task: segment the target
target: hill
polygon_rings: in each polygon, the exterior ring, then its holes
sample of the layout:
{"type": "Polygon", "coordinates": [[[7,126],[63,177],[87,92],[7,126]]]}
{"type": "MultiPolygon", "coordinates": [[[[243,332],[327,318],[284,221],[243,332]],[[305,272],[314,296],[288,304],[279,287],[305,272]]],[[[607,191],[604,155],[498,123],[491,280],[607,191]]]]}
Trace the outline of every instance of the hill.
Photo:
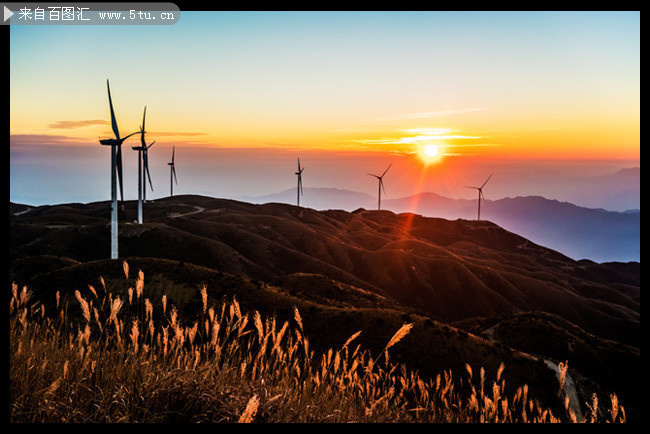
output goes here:
{"type": "MultiPolygon", "coordinates": [[[[288,316],[293,305],[302,309],[307,334],[322,345],[340,345],[357,330],[364,330],[362,344],[377,351],[403,322],[414,322],[413,334],[396,352],[395,357],[431,374],[445,368],[464,369],[464,363],[495,369],[504,360],[514,385],[526,382],[541,394],[553,394],[546,388],[552,375],[541,360],[561,361],[566,354],[535,340],[526,341],[527,328],[514,333],[518,338],[485,331],[505,318],[527,312],[540,312],[562,320],[561,330],[578,330],[599,357],[613,353],[611,342],[616,342],[616,359],[627,365],[619,371],[599,374],[584,368],[576,373],[584,394],[606,384],[606,391],[625,386],[627,399],[634,401],[633,385],[623,377],[638,370],[640,339],[640,264],[578,262],[487,221],[448,220],[387,211],[321,211],[274,203],[258,205],[229,200],[187,195],[161,199],[145,204],[145,225],[135,225],[136,202],[126,202],[120,225],[120,253],[133,268],[145,271],[147,291],[155,301],[165,293],[187,313],[199,308],[199,286],[206,284],[213,298],[236,296],[246,308],[288,316]]],[[[29,286],[44,303],[52,302],[54,291],[63,290],[68,294],[98,284],[99,275],[106,278],[109,285],[123,276],[121,261],[109,261],[109,202],[36,207],[10,216],[10,281],[29,286]]],[[[550,331],[558,329],[556,322],[540,323],[550,331]]]]}
{"type": "MultiPolygon", "coordinates": [[[[534,242],[556,250],[574,259],[588,259],[597,262],[627,262],[640,260],[640,211],[635,209],[622,212],[578,206],[573,203],[549,199],[539,196],[521,196],[482,202],[481,219],[493,222],[534,242]]],[[[382,208],[397,213],[411,212],[425,216],[449,219],[477,219],[477,200],[455,199],[428,192],[400,198],[382,198],[382,208]]],[[[314,188],[307,188],[301,200],[302,205],[319,210],[340,209],[351,211],[359,208],[376,209],[377,197],[345,190],[314,188]]],[[[274,202],[296,204],[295,188],[280,193],[254,198],[245,198],[250,202],[262,204],[274,202]]],[[[628,169],[634,177],[639,171],[628,169]]],[[[628,172],[622,171],[619,177],[628,172]]]]}
{"type": "MultiPolygon", "coordinates": [[[[547,199],[540,196],[528,196],[485,201],[481,207],[481,219],[489,220],[532,241],[557,250],[575,259],[587,259],[599,262],[626,261],[640,261],[640,211],[634,210],[619,212],[580,207],[568,202],[547,199]]],[[[414,212],[429,216],[448,218],[476,218],[477,208],[477,200],[456,200],[429,193],[417,196],[385,201],[386,207],[397,212],[414,212]]]]}

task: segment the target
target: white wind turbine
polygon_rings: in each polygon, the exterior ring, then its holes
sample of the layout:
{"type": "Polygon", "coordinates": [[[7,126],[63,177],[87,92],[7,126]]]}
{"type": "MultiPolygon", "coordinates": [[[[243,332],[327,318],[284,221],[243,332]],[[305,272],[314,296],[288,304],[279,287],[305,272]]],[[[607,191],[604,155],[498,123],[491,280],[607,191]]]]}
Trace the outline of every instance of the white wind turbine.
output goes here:
{"type": "Polygon", "coordinates": [[[481,220],[480,219],[481,199],[485,200],[482,189],[485,186],[492,176],[492,173],[487,179],[481,186],[481,187],[470,186],[466,186],[466,188],[472,188],[478,190],[478,215],[477,220],[481,220]]]}
{"type": "MultiPolygon", "coordinates": [[[[142,144],[143,170],[142,179],[143,186],[142,191],[143,203],[146,203],[146,181],[144,178],[146,172],[149,183],[151,189],[153,192],[153,187],[150,175],[149,167],[148,162],[148,150],[154,145],[155,141],[146,147],[144,139],[142,139],[142,144]]],[[[144,134],[144,116],[143,119],[143,127],[142,129],[144,134]]]]}
{"type": "Polygon", "coordinates": [[[118,258],[118,221],[117,198],[117,181],[119,181],[120,187],[121,200],[123,201],[122,170],[122,162],[121,145],[127,138],[138,133],[136,132],[132,133],[122,138],[120,137],[112,103],[109,81],[107,78],[107,86],[112,128],[115,138],[104,139],[100,140],[100,145],[111,146],[111,197],[112,201],[111,208],[111,258],[114,259],[118,258]]]}
{"type": "Polygon", "coordinates": [[[383,178],[392,165],[392,163],[391,163],[381,176],[380,176],[373,174],[368,173],[368,175],[376,177],[378,180],[378,210],[382,209],[381,208],[380,206],[381,204],[381,191],[384,190],[384,194],[385,194],[385,190],[383,184],[383,178]]]}
{"type": "MultiPolygon", "coordinates": [[[[147,145],[144,137],[145,133],[146,106],[144,107],[143,122],[140,128],[141,140],[141,146],[132,147],[132,149],[138,151],[138,223],[142,225],[143,219],[143,205],[144,195],[146,192],[146,180],[144,180],[144,172],[148,173],[148,166],[147,151],[155,142],[148,146],[147,145]]],[[[152,190],[151,180],[149,175],[149,180],[152,190]]]]}

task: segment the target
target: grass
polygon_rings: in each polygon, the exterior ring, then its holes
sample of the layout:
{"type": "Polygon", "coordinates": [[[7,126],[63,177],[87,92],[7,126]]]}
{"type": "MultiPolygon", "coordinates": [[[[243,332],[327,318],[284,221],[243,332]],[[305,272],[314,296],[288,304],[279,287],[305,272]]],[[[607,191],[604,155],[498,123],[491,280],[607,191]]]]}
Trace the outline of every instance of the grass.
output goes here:
{"type": "Polygon", "coordinates": [[[487,383],[485,369],[466,365],[464,372],[443,371],[433,378],[423,377],[406,365],[390,361],[391,349],[410,333],[412,324],[406,323],[395,332],[382,351],[374,355],[355,343],[365,331],[353,333],[341,347],[315,353],[304,330],[301,313],[296,307],[290,320],[280,321],[274,316],[264,317],[257,311],[243,312],[236,298],[212,306],[205,287],[201,289],[201,307],[195,318],[182,320],[177,309],[164,296],[159,300],[150,300],[146,295],[143,272],[139,271],[134,285],[129,285],[129,265],[124,261],[125,286],[124,299],[107,288],[103,279],[101,287],[75,292],[74,298],[62,299],[57,291],[55,312],[46,312],[45,305],[34,299],[28,288],[12,285],[10,297],[10,361],[9,410],[11,422],[206,422],[311,423],[334,422],[462,422],[625,422],[625,411],[613,394],[609,408],[600,407],[595,395],[581,421],[573,414],[558,385],[558,400],[566,403],[562,414],[555,414],[528,394],[528,386],[522,385],[511,395],[506,394],[502,373],[507,367],[501,364],[492,383],[487,383]]]}

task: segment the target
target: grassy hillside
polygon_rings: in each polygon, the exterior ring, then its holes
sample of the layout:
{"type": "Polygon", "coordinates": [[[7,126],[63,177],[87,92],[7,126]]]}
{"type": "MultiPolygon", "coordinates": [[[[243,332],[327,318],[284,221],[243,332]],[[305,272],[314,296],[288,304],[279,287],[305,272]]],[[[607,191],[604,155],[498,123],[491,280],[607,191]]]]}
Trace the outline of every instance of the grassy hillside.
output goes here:
{"type": "MultiPolygon", "coordinates": [[[[198,196],[179,196],[146,203],[144,225],[127,223],[135,218],[136,203],[126,201],[120,224],[120,254],[131,267],[131,277],[125,282],[122,260],[107,260],[109,249],[108,203],[74,204],[33,208],[10,217],[10,284],[27,285],[48,312],[56,312],[55,293],[69,302],[71,319],[81,318],[74,291],[90,299],[89,287],[103,286],[126,299],[128,287],[135,287],[138,269],[146,276],[147,298],[160,309],[163,295],[178,308],[179,316],[190,323],[202,309],[201,289],[205,287],[211,302],[222,303],[235,297],[243,310],[288,322],[295,306],[303,314],[304,330],[316,355],[341,346],[351,335],[362,330],[356,341],[376,358],[396,331],[405,323],[413,324],[409,334],[393,350],[390,358],[428,379],[448,370],[454,373],[466,372],[466,364],[493,372],[504,362],[504,392],[513,393],[524,383],[544,405],[557,406],[557,380],[545,361],[568,362],[580,391],[582,413],[588,412],[587,403],[594,392],[603,397],[616,392],[624,404],[637,402],[635,383],[615,373],[638,368],[640,333],[640,264],[598,264],[588,261],[574,261],[554,251],[535,244],[490,222],[454,221],[381,211],[318,211],[281,204],[257,205],[198,196]],[[527,312],[539,312],[556,321],[509,321],[527,312]],[[589,365],[589,356],[608,362],[589,365]],[[560,343],[572,341],[570,351],[560,343]]],[[[628,417],[635,417],[634,405],[629,405],[628,417]]]]}
{"type": "MultiPolygon", "coordinates": [[[[319,316],[318,309],[306,305],[307,315],[294,305],[288,318],[268,316],[245,310],[236,297],[214,305],[205,285],[199,290],[200,304],[197,310],[187,288],[176,296],[186,308],[182,316],[164,293],[160,303],[152,303],[143,272],[129,280],[129,264],[123,263],[125,281],[99,279],[101,286],[74,291],[74,301],[56,291],[54,308],[43,306],[26,287],[12,285],[10,301],[10,422],[450,422],[625,422],[626,413],[613,394],[607,407],[593,400],[587,416],[577,415],[561,391],[564,378],[558,384],[553,376],[544,380],[544,386],[556,390],[542,401],[527,384],[511,387],[510,367],[501,362],[494,372],[466,363],[458,372],[448,369],[433,376],[420,374],[405,362],[395,361],[395,350],[400,347],[411,348],[401,355],[423,346],[405,345],[410,339],[421,342],[431,334],[417,325],[419,320],[403,324],[380,340],[377,331],[359,330],[330,348],[315,345],[309,325],[320,327],[319,320],[307,321],[310,315],[319,316]],[[359,342],[365,334],[382,349],[368,352],[359,342]]],[[[396,325],[394,315],[361,310],[361,314],[392,327],[396,325]]],[[[439,350],[458,342],[457,332],[443,326],[445,337],[438,340],[439,350]]],[[[464,334],[462,350],[482,348],[481,339],[464,334]]],[[[326,316],[346,323],[351,319],[337,318],[340,311],[326,316]]],[[[428,323],[425,328],[439,329],[438,324],[428,323]]]]}

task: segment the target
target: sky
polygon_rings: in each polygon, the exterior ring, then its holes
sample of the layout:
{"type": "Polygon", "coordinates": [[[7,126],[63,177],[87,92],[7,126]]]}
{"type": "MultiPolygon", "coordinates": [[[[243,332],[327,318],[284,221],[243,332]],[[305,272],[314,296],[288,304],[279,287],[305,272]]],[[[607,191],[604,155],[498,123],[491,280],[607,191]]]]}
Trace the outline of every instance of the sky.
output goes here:
{"type": "MultiPolygon", "coordinates": [[[[112,97],[121,136],[139,130],[143,109],[147,107],[147,142],[157,140],[149,155],[155,198],[169,195],[169,162],[174,145],[179,182],[173,192],[226,197],[266,195],[294,186],[297,157],[307,168],[303,176],[304,187],[333,187],[375,194],[376,184],[366,173],[380,173],[393,163],[385,182],[393,197],[426,190],[470,198],[473,193],[458,186],[475,185],[495,171],[492,198],[536,193],[531,173],[602,175],[640,164],[640,12],[447,12],[384,12],[182,11],[180,20],[172,26],[10,26],[10,201],[33,204],[110,200],[110,151],[97,141],[112,136],[105,80],[110,79],[112,97]]],[[[137,198],[137,153],[129,148],[140,143],[138,134],[123,143],[126,199],[137,198]]],[[[550,191],[539,177],[539,194],[557,196],[558,189],[550,191]]]]}

